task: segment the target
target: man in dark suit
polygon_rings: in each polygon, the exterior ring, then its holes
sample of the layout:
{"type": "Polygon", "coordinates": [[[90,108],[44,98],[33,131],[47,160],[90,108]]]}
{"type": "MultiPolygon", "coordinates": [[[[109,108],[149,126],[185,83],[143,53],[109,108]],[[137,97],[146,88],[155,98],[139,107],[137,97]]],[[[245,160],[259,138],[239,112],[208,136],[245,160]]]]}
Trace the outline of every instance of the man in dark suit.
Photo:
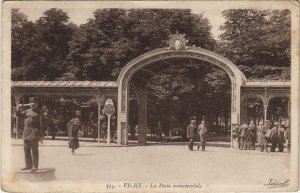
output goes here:
{"type": "Polygon", "coordinates": [[[247,145],[248,131],[248,126],[245,120],[241,126],[240,125],[240,130],[241,144],[241,148],[245,150],[247,149],[247,145]]]}
{"type": "Polygon", "coordinates": [[[43,137],[42,124],[40,112],[38,109],[38,102],[36,97],[32,97],[29,99],[30,103],[30,109],[24,110],[23,112],[20,108],[24,106],[22,104],[18,105],[16,115],[24,119],[24,129],[23,134],[24,146],[25,162],[26,166],[20,170],[31,170],[31,172],[35,172],[38,168],[39,154],[38,149],[39,141],[41,141],[42,143],[43,137]]]}
{"type": "Polygon", "coordinates": [[[284,148],[284,146],[286,135],[286,128],[284,124],[284,122],[280,123],[279,122],[278,137],[278,150],[279,152],[283,152],[284,148]]]}
{"type": "Polygon", "coordinates": [[[197,119],[193,118],[192,119],[189,126],[188,125],[187,132],[187,137],[189,140],[189,150],[192,151],[193,151],[194,139],[196,131],[196,120],[197,119]]]}
{"type": "Polygon", "coordinates": [[[274,127],[271,129],[270,138],[272,144],[271,146],[271,150],[269,151],[274,152],[275,152],[275,150],[278,145],[278,136],[279,124],[280,123],[276,122],[274,123],[274,127]]]}

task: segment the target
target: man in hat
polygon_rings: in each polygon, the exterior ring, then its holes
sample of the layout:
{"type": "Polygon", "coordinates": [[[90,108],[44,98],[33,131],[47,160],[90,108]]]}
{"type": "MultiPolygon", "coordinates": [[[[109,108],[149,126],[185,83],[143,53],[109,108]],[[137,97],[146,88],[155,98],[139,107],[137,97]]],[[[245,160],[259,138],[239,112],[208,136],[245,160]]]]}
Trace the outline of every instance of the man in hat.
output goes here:
{"type": "Polygon", "coordinates": [[[194,139],[196,135],[196,117],[193,116],[190,122],[190,124],[187,128],[187,137],[189,140],[189,150],[192,151],[193,151],[194,139]]]}
{"type": "Polygon", "coordinates": [[[36,97],[30,97],[29,102],[30,100],[30,109],[29,109],[22,111],[21,109],[24,105],[21,104],[17,106],[17,108],[16,115],[24,119],[24,129],[23,134],[24,146],[25,162],[26,166],[20,170],[31,170],[31,172],[35,172],[38,168],[39,154],[38,149],[39,141],[43,141],[43,135],[41,119],[40,113],[38,109],[38,102],[36,97]]]}
{"type": "Polygon", "coordinates": [[[270,138],[272,144],[271,146],[271,150],[269,151],[274,152],[275,152],[275,150],[278,145],[278,136],[279,124],[280,123],[276,122],[274,123],[274,127],[271,129],[270,138]]]}
{"type": "MultiPolygon", "coordinates": [[[[202,151],[205,151],[206,140],[207,136],[206,138],[207,131],[207,127],[204,120],[203,119],[201,123],[198,127],[198,133],[200,137],[201,147],[202,145],[202,151]]],[[[200,142],[198,145],[198,151],[200,147],[200,142]]]]}
{"type": "Polygon", "coordinates": [[[241,126],[240,127],[241,146],[241,149],[245,150],[247,149],[247,145],[248,131],[248,126],[246,121],[245,120],[241,126]]]}
{"type": "Polygon", "coordinates": [[[279,152],[283,152],[284,148],[284,145],[286,137],[286,129],[284,121],[280,123],[277,124],[279,124],[278,135],[278,150],[279,152]]]}

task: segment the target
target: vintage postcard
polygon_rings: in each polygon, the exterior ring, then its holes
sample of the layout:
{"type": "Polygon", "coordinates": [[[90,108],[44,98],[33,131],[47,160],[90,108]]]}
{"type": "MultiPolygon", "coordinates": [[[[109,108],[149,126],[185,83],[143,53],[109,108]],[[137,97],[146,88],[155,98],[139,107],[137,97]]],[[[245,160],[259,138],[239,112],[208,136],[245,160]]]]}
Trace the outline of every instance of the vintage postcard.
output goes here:
{"type": "Polygon", "coordinates": [[[1,187],[4,192],[152,192],[296,192],[299,187],[298,142],[299,115],[299,3],[295,1],[3,1],[2,7],[1,136],[1,187]]]}

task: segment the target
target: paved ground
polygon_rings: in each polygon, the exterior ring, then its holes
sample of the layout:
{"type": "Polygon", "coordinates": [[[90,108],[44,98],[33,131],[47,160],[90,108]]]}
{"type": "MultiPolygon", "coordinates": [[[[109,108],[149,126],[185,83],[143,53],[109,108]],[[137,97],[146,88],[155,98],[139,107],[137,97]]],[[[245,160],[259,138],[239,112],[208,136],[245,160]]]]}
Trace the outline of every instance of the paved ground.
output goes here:
{"type": "MultiPolygon", "coordinates": [[[[67,141],[49,140],[45,140],[43,145],[40,146],[40,168],[52,167],[56,169],[56,177],[55,181],[43,183],[52,187],[53,183],[62,183],[64,186],[83,182],[96,183],[101,187],[105,189],[107,184],[123,182],[131,182],[183,184],[187,184],[242,185],[264,185],[271,178],[283,181],[289,179],[290,157],[289,153],[262,153],[258,150],[239,151],[226,147],[216,147],[212,142],[205,152],[199,151],[188,151],[186,144],[162,145],[150,144],[146,146],[136,146],[120,147],[114,146],[106,147],[105,145],[95,146],[96,143],[86,142],[81,142],[81,147],[77,150],[76,155],[71,155],[71,151],[67,146],[67,141]]],[[[23,148],[21,145],[21,140],[13,141],[12,150],[12,170],[16,171],[24,166],[23,154],[23,148]]],[[[34,191],[36,187],[32,187],[34,191]]]]}
{"type": "MultiPolygon", "coordinates": [[[[72,156],[70,150],[65,146],[40,146],[40,167],[52,167],[56,168],[56,175],[57,179],[83,179],[95,180],[103,182],[111,181],[146,181],[183,182],[199,182],[207,184],[214,183],[222,184],[235,183],[241,184],[264,183],[270,177],[285,179],[289,177],[289,172],[281,172],[284,171],[289,171],[289,154],[285,153],[262,153],[258,151],[237,151],[230,148],[218,147],[208,147],[206,152],[196,151],[188,151],[187,147],[183,145],[158,145],[150,146],[114,147],[82,147],[77,151],[77,155],[72,156]]],[[[13,166],[16,170],[23,166],[23,150],[22,146],[13,146],[13,166]]]]}
{"type": "MultiPolygon", "coordinates": [[[[98,143],[97,140],[95,141],[91,138],[79,138],[81,147],[103,147],[103,146],[107,147],[106,140],[101,139],[101,143],[98,143]]],[[[68,142],[68,137],[58,137],[54,140],[51,140],[50,137],[46,137],[42,145],[43,146],[52,146],[50,147],[57,146],[65,146],[68,142]]],[[[218,140],[212,140],[207,143],[208,146],[221,147],[230,147],[230,139],[229,142],[227,138],[222,137],[222,138],[218,140]]],[[[163,145],[186,145],[189,143],[187,142],[172,142],[168,141],[163,143],[163,145]]],[[[17,139],[12,139],[12,145],[17,146],[23,146],[23,140],[21,139],[15,140],[17,139]]],[[[128,143],[129,146],[140,146],[136,140],[129,140],[128,143]]],[[[162,144],[160,141],[159,143],[152,141],[147,141],[148,146],[149,145],[156,145],[161,146],[162,144]]],[[[118,145],[115,143],[110,143],[110,145],[108,146],[115,147],[119,147],[123,145],[118,145]]]]}

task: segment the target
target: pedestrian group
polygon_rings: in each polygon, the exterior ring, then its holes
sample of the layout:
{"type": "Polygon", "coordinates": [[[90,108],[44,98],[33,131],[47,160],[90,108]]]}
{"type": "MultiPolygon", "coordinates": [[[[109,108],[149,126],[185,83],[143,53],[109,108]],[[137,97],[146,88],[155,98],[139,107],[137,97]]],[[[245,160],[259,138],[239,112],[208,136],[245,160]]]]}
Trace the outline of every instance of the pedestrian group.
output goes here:
{"type": "Polygon", "coordinates": [[[266,121],[264,125],[261,120],[257,126],[254,123],[254,121],[251,121],[249,126],[245,120],[242,125],[238,126],[234,129],[233,134],[234,145],[236,149],[243,150],[255,150],[256,146],[255,145],[257,141],[261,152],[269,152],[268,147],[268,143],[272,143],[271,144],[270,152],[275,152],[276,148],[278,148],[278,152],[283,152],[284,148],[284,144],[287,138],[287,128],[285,125],[284,121],[280,122],[274,122],[273,127],[271,125],[270,121],[266,121]]]}
{"type": "Polygon", "coordinates": [[[206,142],[207,134],[207,127],[204,120],[201,121],[201,125],[200,123],[197,128],[197,124],[196,117],[192,117],[192,119],[189,126],[187,128],[187,137],[189,141],[189,145],[188,147],[190,151],[193,151],[194,142],[197,138],[198,139],[200,140],[198,144],[197,149],[198,151],[200,148],[200,144],[201,142],[202,151],[205,151],[206,142]]]}
{"type": "MultiPolygon", "coordinates": [[[[251,149],[254,150],[257,141],[262,152],[264,151],[269,152],[267,147],[268,143],[271,143],[271,152],[274,152],[277,147],[279,152],[283,152],[284,148],[284,144],[287,137],[287,128],[283,122],[274,122],[273,127],[270,126],[270,122],[266,121],[264,125],[262,121],[256,126],[252,120],[249,125],[244,121],[242,125],[236,127],[233,131],[233,137],[236,149],[243,150],[251,149]]],[[[25,167],[21,170],[29,170],[32,172],[38,171],[39,154],[38,150],[39,140],[42,144],[43,138],[43,133],[44,123],[47,122],[46,116],[47,118],[48,113],[42,113],[38,108],[38,101],[36,97],[31,97],[29,100],[30,104],[22,105],[18,105],[16,109],[16,116],[24,119],[24,129],[23,134],[25,161],[25,167]],[[24,106],[30,106],[30,109],[24,110],[24,106]]],[[[189,150],[193,152],[194,142],[199,140],[197,147],[198,151],[201,145],[201,150],[205,151],[208,129],[204,120],[197,126],[196,116],[193,116],[187,128],[187,137],[189,141],[189,150]]],[[[72,118],[67,125],[69,141],[69,147],[71,150],[73,156],[75,153],[75,149],[79,148],[79,142],[78,137],[80,130],[80,111],[76,111],[72,118]]],[[[162,140],[163,136],[160,121],[156,132],[157,142],[162,140]]],[[[137,130],[142,130],[139,127],[137,126],[137,130]]],[[[55,140],[55,135],[51,137],[55,140]]]]}

